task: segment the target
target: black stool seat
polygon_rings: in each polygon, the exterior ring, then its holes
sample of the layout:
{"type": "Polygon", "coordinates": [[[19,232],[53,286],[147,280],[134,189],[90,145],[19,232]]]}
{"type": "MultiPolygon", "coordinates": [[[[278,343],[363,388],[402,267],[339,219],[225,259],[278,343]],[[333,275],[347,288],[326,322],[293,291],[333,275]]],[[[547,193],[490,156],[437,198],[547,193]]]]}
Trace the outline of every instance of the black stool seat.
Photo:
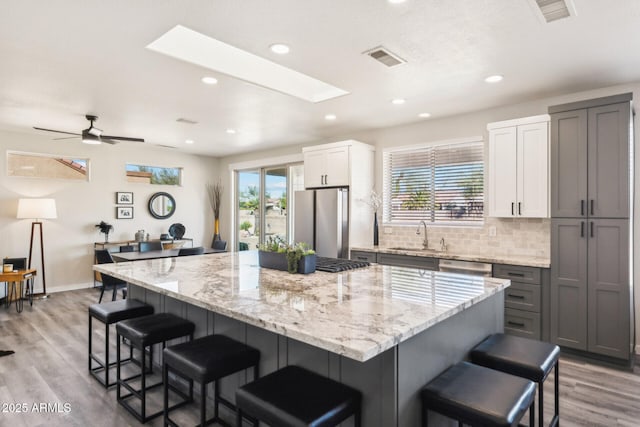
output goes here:
{"type": "Polygon", "coordinates": [[[134,299],[125,299],[123,300],[115,301],[99,304],[92,304],[89,308],[89,314],[98,320],[104,323],[109,324],[115,323],[119,321],[138,317],[153,314],[153,307],[149,305],[134,299]]]}
{"type": "Polygon", "coordinates": [[[247,368],[255,366],[259,362],[260,356],[259,351],[242,343],[223,335],[209,335],[189,342],[178,344],[164,349],[164,362],[172,368],[201,383],[207,383],[247,368]]]}
{"type": "Polygon", "coordinates": [[[471,351],[470,356],[473,363],[531,380],[538,383],[539,427],[544,425],[544,391],[543,383],[555,367],[554,384],[555,401],[554,406],[554,415],[549,425],[554,426],[559,423],[559,362],[560,348],[556,345],[536,340],[503,334],[495,334],[488,337],[471,351]]]}
{"type": "Polygon", "coordinates": [[[127,320],[117,323],[116,327],[118,334],[129,340],[135,347],[143,347],[181,337],[193,334],[195,327],[194,323],[169,313],[161,313],[127,320]]]}
{"type": "Polygon", "coordinates": [[[534,421],[534,408],[535,384],[528,380],[480,366],[465,362],[461,362],[451,367],[434,379],[422,389],[421,394],[423,405],[423,426],[427,426],[427,408],[446,416],[471,425],[496,426],[516,426],[527,410],[531,408],[530,417],[530,426],[534,421]]]}
{"type": "MultiPolygon", "coordinates": [[[[144,353],[147,346],[151,356],[153,345],[162,343],[162,348],[166,348],[166,342],[173,339],[187,337],[191,342],[196,324],[169,313],[159,313],[121,321],[116,324],[117,336],[117,379],[116,396],[117,402],[138,419],[141,423],[145,423],[149,420],[163,414],[163,409],[148,416],[146,398],[147,390],[163,385],[164,380],[151,385],[147,385],[147,373],[145,363],[145,357],[142,357],[139,375],[125,379],[121,377],[120,348],[120,337],[127,339],[132,347],[138,348],[144,353]],[[140,385],[139,389],[134,388],[134,384],[130,380],[140,377],[140,385]],[[140,404],[134,407],[128,401],[134,398],[139,399],[140,404]],[[121,386],[130,393],[125,395],[121,394],[121,386]]],[[[171,388],[182,397],[182,401],[174,405],[170,409],[176,408],[192,401],[193,393],[193,381],[189,379],[189,394],[187,395],[175,386],[171,388]]],[[[152,362],[148,374],[152,373],[152,362]]]]}
{"type": "Polygon", "coordinates": [[[558,346],[550,343],[504,334],[494,334],[486,339],[471,351],[471,359],[473,363],[495,369],[538,382],[544,381],[555,365],[560,355],[560,350],[558,346]]]}
{"type": "Polygon", "coordinates": [[[354,425],[358,426],[360,417],[361,393],[350,387],[296,366],[287,366],[238,389],[236,393],[236,404],[241,411],[271,425],[280,427],[325,426],[335,426],[352,415],[356,415],[354,425]]]}
{"type": "Polygon", "coordinates": [[[182,376],[198,382],[201,386],[201,425],[207,425],[213,422],[220,421],[218,415],[218,407],[220,403],[232,410],[236,410],[235,405],[220,396],[218,380],[234,373],[250,368],[254,369],[253,376],[255,381],[258,376],[258,365],[260,358],[260,352],[256,349],[223,335],[210,335],[188,342],[179,344],[166,348],[163,355],[164,363],[165,401],[165,425],[177,425],[168,417],[168,396],[169,372],[175,372],[182,376]],[[215,380],[214,417],[210,420],[206,420],[206,385],[215,380]]]}
{"type": "MultiPolygon", "coordinates": [[[[109,362],[109,325],[124,320],[152,314],[154,311],[153,307],[137,300],[125,299],[126,300],[115,301],[99,304],[94,304],[90,305],[88,311],[89,315],[88,324],[89,331],[88,344],[89,361],[88,365],[91,375],[107,388],[117,384],[114,382],[109,382],[109,368],[116,365],[117,362],[109,362]],[[105,324],[105,350],[104,360],[102,360],[93,353],[92,344],[93,328],[92,319],[94,318],[105,324]],[[97,365],[96,367],[92,366],[94,361],[97,365]],[[104,378],[100,373],[104,371],[104,378]]],[[[129,353],[129,358],[120,361],[121,363],[133,361],[133,355],[131,347],[129,353]]]]}

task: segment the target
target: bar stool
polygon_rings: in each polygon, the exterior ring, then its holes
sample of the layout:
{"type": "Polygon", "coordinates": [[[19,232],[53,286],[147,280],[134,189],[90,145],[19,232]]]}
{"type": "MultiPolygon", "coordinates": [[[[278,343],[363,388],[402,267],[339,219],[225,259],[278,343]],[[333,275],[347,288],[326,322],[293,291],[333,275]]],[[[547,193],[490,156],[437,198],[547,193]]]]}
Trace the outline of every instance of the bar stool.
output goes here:
{"type": "Polygon", "coordinates": [[[432,410],[453,419],[457,420],[460,427],[464,423],[476,426],[505,427],[516,426],[529,409],[529,425],[533,427],[535,420],[535,384],[528,380],[484,367],[465,362],[461,362],[449,368],[426,385],[421,391],[422,405],[422,427],[428,427],[428,411],[432,410]]]}
{"type": "Polygon", "coordinates": [[[182,376],[198,382],[201,386],[200,422],[201,426],[220,421],[218,414],[219,402],[235,412],[236,406],[219,395],[219,379],[246,369],[253,368],[253,376],[254,380],[258,379],[260,351],[223,335],[211,335],[188,342],[166,348],[163,355],[164,407],[164,425],[178,426],[169,417],[168,399],[169,395],[169,372],[175,372],[182,376]],[[206,416],[206,396],[207,384],[215,380],[214,391],[214,417],[207,421],[206,416]]]}
{"type": "MultiPolygon", "coordinates": [[[[146,391],[162,385],[163,381],[147,386],[146,382],[145,357],[141,357],[141,386],[139,390],[134,389],[129,382],[133,377],[125,379],[121,378],[120,342],[122,337],[130,341],[130,345],[144,353],[146,348],[161,343],[163,350],[166,346],[166,341],[187,336],[192,340],[195,325],[191,322],[169,313],[159,313],[121,321],[116,324],[117,336],[117,383],[116,394],[118,402],[141,422],[145,423],[149,420],[163,414],[163,409],[151,415],[146,415],[146,391]],[[140,412],[138,412],[129,404],[128,399],[135,397],[141,400],[140,412]],[[121,386],[128,390],[129,394],[121,396],[121,386]]],[[[170,409],[176,408],[192,401],[193,393],[193,382],[189,379],[189,395],[184,394],[181,390],[173,387],[171,388],[184,399],[170,409]]]]}
{"type": "Polygon", "coordinates": [[[534,381],[538,384],[539,427],[544,426],[544,413],[543,384],[551,371],[555,368],[554,378],[555,414],[549,426],[556,426],[559,422],[559,373],[558,362],[560,351],[558,346],[550,343],[504,334],[495,334],[490,336],[472,350],[470,356],[473,363],[484,366],[534,381]]]}
{"type": "Polygon", "coordinates": [[[353,415],[355,427],[360,426],[362,396],[360,392],[350,387],[296,366],[288,366],[281,369],[243,386],[236,391],[237,421],[236,426],[241,427],[243,413],[273,426],[284,427],[317,426],[329,427],[335,426],[353,415]]]}
{"type": "MultiPolygon", "coordinates": [[[[88,307],[88,356],[88,367],[91,375],[104,386],[108,388],[116,384],[116,382],[109,382],[109,368],[115,366],[118,361],[109,363],[109,326],[114,323],[124,320],[151,314],[154,312],[153,307],[137,300],[121,300],[99,304],[93,304],[88,307]],[[92,353],[92,320],[93,318],[105,324],[105,352],[104,361],[100,360],[96,355],[92,353]],[[98,374],[104,370],[104,379],[98,374]],[[94,367],[92,361],[96,362],[98,366],[94,367]]],[[[132,350],[130,347],[130,353],[129,358],[121,361],[122,364],[132,360],[132,350]]]]}

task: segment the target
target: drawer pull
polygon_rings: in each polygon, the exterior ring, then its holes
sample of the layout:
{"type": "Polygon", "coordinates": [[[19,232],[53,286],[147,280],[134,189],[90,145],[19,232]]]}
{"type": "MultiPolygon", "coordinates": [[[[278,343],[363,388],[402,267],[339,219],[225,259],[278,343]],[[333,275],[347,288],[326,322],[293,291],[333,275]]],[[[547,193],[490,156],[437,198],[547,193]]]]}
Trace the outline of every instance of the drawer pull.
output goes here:
{"type": "Polygon", "coordinates": [[[506,322],[510,325],[520,327],[525,327],[525,324],[520,322],[507,321],[509,322],[506,322]]]}
{"type": "Polygon", "coordinates": [[[525,277],[525,274],[523,273],[508,272],[507,274],[510,276],[519,277],[525,277]]]}
{"type": "Polygon", "coordinates": [[[363,256],[358,256],[356,257],[358,260],[362,260],[366,261],[367,259],[367,257],[363,256]]]}
{"type": "Polygon", "coordinates": [[[508,294],[507,293],[508,297],[513,298],[520,299],[524,300],[525,298],[525,296],[513,294],[508,294]]]}

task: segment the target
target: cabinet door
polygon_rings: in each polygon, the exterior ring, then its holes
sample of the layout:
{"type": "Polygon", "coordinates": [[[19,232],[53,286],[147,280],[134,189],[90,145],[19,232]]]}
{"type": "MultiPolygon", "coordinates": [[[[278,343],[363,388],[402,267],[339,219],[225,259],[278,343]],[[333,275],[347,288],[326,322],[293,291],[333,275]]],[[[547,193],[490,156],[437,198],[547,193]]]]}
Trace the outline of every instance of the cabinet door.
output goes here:
{"type": "Polygon", "coordinates": [[[517,131],[518,148],[517,163],[518,174],[517,185],[517,215],[523,217],[534,217],[543,218],[548,217],[548,200],[549,196],[548,187],[548,124],[544,122],[518,126],[517,131]]]}
{"type": "Polygon", "coordinates": [[[550,301],[551,331],[550,336],[551,342],[559,345],[582,350],[587,350],[587,221],[579,219],[551,219],[551,296],[550,301]]]}
{"type": "Polygon", "coordinates": [[[551,115],[551,129],[550,136],[551,158],[551,217],[575,217],[586,216],[587,188],[587,110],[575,110],[551,115]]]}
{"type": "Polygon", "coordinates": [[[629,169],[630,107],[629,102],[598,107],[588,109],[588,199],[590,216],[604,218],[629,218],[629,169]]]}
{"type": "Polygon", "coordinates": [[[516,127],[509,127],[492,130],[490,131],[489,150],[489,191],[488,195],[489,205],[489,216],[494,217],[511,217],[516,215],[515,207],[517,186],[516,184],[517,176],[517,166],[516,162],[517,152],[516,127]]]}
{"type": "Polygon", "coordinates": [[[304,182],[305,188],[315,188],[323,186],[326,161],[327,158],[325,150],[312,151],[304,152],[304,182]]]}
{"type": "Polygon", "coordinates": [[[349,146],[339,147],[326,150],[326,154],[325,185],[330,186],[348,186],[349,184],[350,163],[349,158],[349,146]]]}
{"type": "Polygon", "coordinates": [[[589,220],[588,269],[588,350],[592,352],[624,359],[628,359],[630,354],[630,308],[631,310],[629,271],[629,239],[628,220],[612,219],[589,220]]]}

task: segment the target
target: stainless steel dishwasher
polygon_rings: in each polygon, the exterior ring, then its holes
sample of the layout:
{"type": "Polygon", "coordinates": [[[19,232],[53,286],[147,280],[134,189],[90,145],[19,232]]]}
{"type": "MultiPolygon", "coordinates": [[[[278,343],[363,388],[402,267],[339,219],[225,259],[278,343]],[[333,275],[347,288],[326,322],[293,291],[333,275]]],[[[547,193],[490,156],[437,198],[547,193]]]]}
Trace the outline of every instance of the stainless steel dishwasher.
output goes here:
{"type": "Polygon", "coordinates": [[[474,275],[491,277],[492,273],[492,264],[488,263],[466,261],[441,259],[439,262],[439,271],[452,273],[456,273],[474,275]]]}

